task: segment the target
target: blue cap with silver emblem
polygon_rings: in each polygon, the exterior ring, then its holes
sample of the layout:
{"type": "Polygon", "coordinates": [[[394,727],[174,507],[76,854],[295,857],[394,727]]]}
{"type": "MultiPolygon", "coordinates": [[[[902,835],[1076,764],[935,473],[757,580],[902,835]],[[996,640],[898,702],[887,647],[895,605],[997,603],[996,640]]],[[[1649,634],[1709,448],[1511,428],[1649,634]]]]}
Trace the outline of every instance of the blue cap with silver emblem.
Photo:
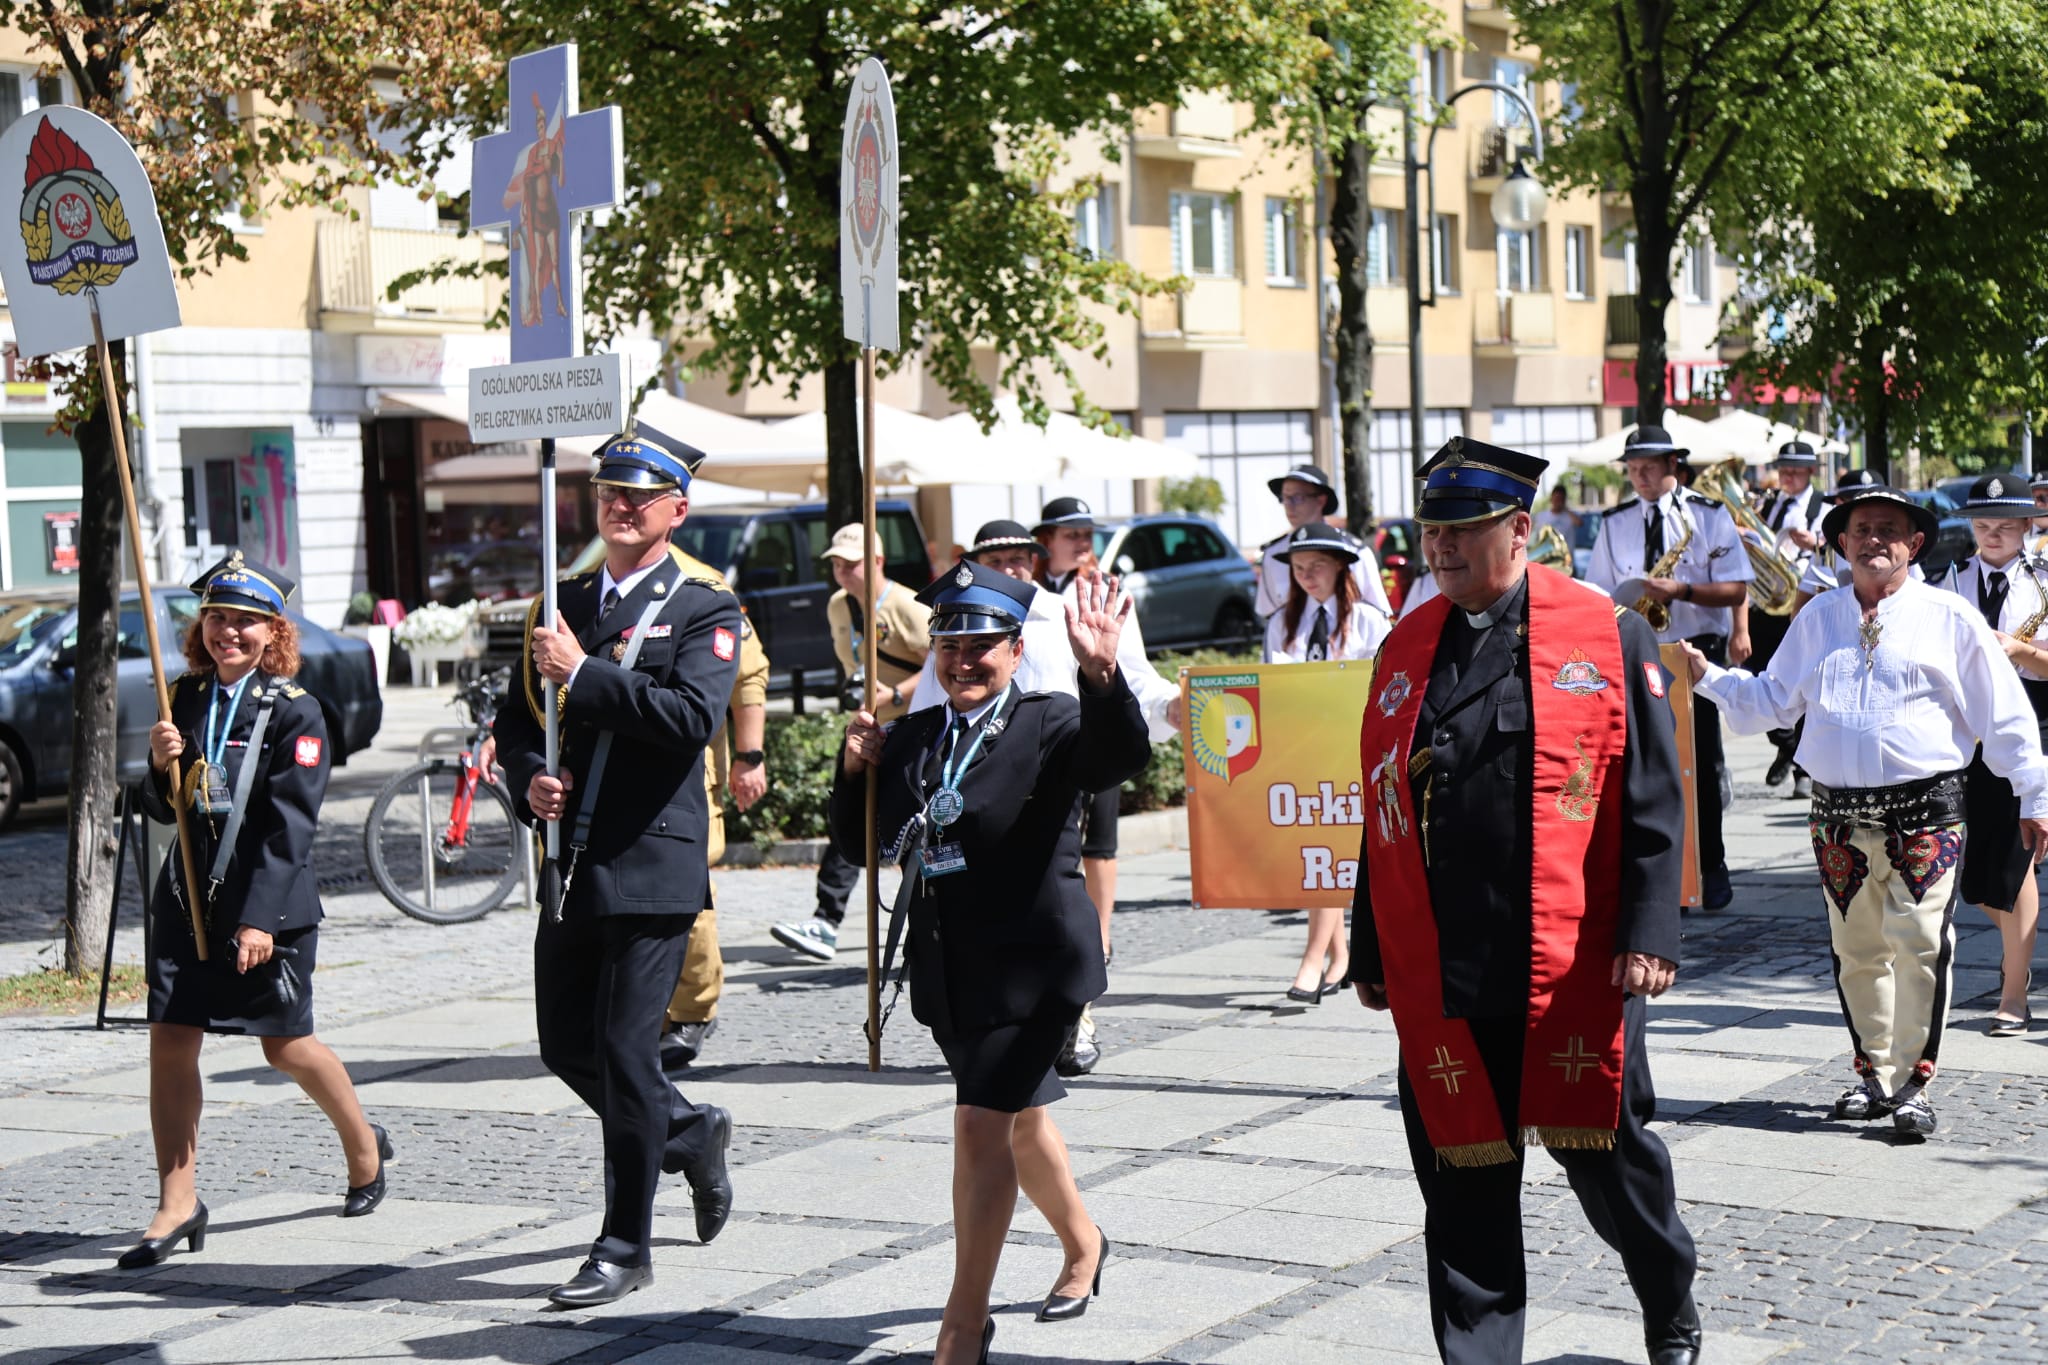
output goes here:
{"type": "Polygon", "coordinates": [[[594,483],[628,487],[685,491],[706,453],[644,424],[637,424],[633,430],[611,438],[597,452],[594,483]]]}
{"type": "Polygon", "coordinates": [[[1533,505],[1537,489],[1548,464],[1544,458],[1455,435],[1423,467],[1425,486],[1414,519],[1424,524],[1453,525],[1483,521],[1516,510],[1528,511],[1533,505]]]}
{"type": "Polygon", "coordinates": [[[266,566],[247,561],[238,549],[203,573],[188,586],[199,598],[199,608],[220,607],[272,616],[283,615],[286,603],[296,590],[295,581],[266,566]]]}
{"type": "Polygon", "coordinates": [[[1038,588],[965,558],[917,594],[917,600],[932,609],[930,633],[933,637],[1019,633],[1038,588]]]}

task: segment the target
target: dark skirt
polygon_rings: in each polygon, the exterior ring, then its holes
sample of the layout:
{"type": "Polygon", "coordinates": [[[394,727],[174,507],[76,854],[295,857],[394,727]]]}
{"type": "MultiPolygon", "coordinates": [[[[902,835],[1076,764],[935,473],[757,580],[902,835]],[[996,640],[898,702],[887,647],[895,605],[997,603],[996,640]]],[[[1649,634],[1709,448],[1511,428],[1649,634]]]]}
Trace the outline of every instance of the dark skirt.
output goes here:
{"type": "MultiPolygon", "coordinates": [[[[2035,871],[2020,836],[2019,799],[2009,782],[1993,773],[1984,762],[1980,748],[1967,771],[1965,802],[1967,835],[1959,886],[1959,898],[1969,903],[2010,912],[2022,887],[2035,871]]],[[[2048,682],[2026,681],[2026,691],[2040,721],[2043,746],[2048,749],[2048,682]]]]}
{"type": "Polygon", "coordinates": [[[997,1026],[985,1031],[956,1035],[934,1030],[934,1037],[956,1082],[956,1103],[1012,1113],[1063,1099],[1067,1092],[1053,1068],[1072,1021],[1042,1017],[997,1026]]]}
{"type": "Polygon", "coordinates": [[[152,926],[152,957],[148,965],[150,1021],[197,1027],[214,1034],[297,1038],[315,1033],[311,978],[317,959],[318,925],[286,930],[276,936],[275,945],[295,951],[296,958],[275,954],[269,962],[238,975],[232,945],[212,943],[208,962],[198,960],[189,920],[181,904],[167,895],[160,900],[152,926]]]}

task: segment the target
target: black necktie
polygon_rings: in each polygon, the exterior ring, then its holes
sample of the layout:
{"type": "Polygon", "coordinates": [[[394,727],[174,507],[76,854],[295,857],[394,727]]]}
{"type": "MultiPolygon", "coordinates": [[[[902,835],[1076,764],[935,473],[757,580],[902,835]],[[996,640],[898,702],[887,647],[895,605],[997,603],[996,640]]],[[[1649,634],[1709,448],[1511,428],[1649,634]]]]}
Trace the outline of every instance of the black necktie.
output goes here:
{"type": "Polygon", "coordinates": [[[2005,572],[1986,571],[1982,576],[1979,595],[1980,609],[1993,630],[1999,627],[2000,618],[2008,593],[2008,582],[2005,572]]]}
{"type": "Polygon", "coordinates": [[[614,586],[606,590],[601,601],[600,610],[600,619],[609,616],[616,608],[621,600],[619,590],[614,586]]]}
{"type": "Polygon", "coordinates": [[[1650,508],[1645,533],[1645,548],[1644,563],[1646,572],[1653,568],[1662,557],[1665,549],[1660,505],[1653,503],[1650,508]]]}
{"type": "Polygon", "coordinates": [[[1305,661],[1322,661],[1328,658],[1329,635],[1328,618],[1324,608],[1319,604],[1313,604],[1315,620],[1309,636],[1305,657],[1305,661]]]}

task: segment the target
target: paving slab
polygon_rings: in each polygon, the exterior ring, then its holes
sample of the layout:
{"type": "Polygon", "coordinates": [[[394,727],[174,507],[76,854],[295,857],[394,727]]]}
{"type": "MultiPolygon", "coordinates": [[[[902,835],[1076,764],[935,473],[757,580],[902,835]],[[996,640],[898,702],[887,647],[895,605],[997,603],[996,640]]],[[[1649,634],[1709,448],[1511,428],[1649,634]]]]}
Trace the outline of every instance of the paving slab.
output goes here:
{"type": "Polygon", "coordinates": [[[162,1299],[143,1292],[56,1293],[29,1305],[11,1305],[0,1311],[0,1322],[7,1324],[0,1336],[7,1365],[48,1365],[112,1343],[141,1342],[217,1316],[235,1306],[231,1301],[186,1298],[162,1299]]]}
{"type": "MultiPolygon", "coordinates": [[[[210,1039],[201,1056],[202,1086],[206,1104],[270,1104],[304,1098],[304,1093],[290,1078],[264,1062],[259,1044],[250,1039],[210,1039]]],[[[342,1060],[359,1089],[385,1078],[424,1068],[435,1059],[416,1050],[355,1047],[342,1060]]],[[[98,1095],[147,1099],[150,1073],[146,1065],[68,1081],[49,1087],[50,1092],[67,1095],[98,1095]]]]}
{"type": "Polygon", "coordinates": [[[1296,1102],[1296,1096],[1223,1093],[1178,1088],[1130,1095],[1124,1102],[1100,1109],[1076,1111],[1060,1115],[1058,1124],[1070,1143],[1095,1146],[1159,1150],[1250,1119],[1296,1102]]]}
{"type": "Polygon", "coordinates": [[[365,1105],[533,1115],[584,1107],[573,1091],[548,1071],[536,1052],[504,1051],[468,1057],[408,1072],[395,1079],[358,1083],[365,1105]]]}
{"type": "Polygon", "coordinates": [[[1285,1264],[1334,1268],[1349,1265],[1417,1233],[1416,1227],[1269,1209],[1253,1209],[1232,1214],[1170,1239],[1164,1244],[1183,1250],[1285,1264]]]}
{"type": "Polygon", "coordinates": [[[34,1092],[7,1098],[0,1106],[0,1129],[107,1136],[121,1136],[149,1130],[148,1104],[140,1101],[74,1098],[34,1092]]]}
{"type": "Polygon", "coordinates": [[[1437,1359],[1437,1352],[1431,1330],[1426,1292],[1368,1285],[1347,1291],[1308,1311],[1287,1319],[1269,1332],[1232,1346],[1216,1358],[1219,1365],[1286,1365],[1338,1351],[1353,1355],[1369,1342],[1373,1357],[1437,1359]]]}
{"type": "Polygon", "coordinates": [[[1411,1174],[1406,1169],[1380,1176],[1352,1174],[1322,1175],[1313,1183],[1268,1200],[1259,1207],[1264,1209],[1363,1220],[1416,1230],[1422,1228],[1425,1211],[1422,1195],[1411,1174]]]}
{"type": "Polygon", "coordinates": [[[605,1338],[589,1331],[427,1318],[412,1315],[295,1304],[260,1316],[233,1321],[215,1329],[153,1346],[141,1359],[166,1365],[305,1365],[334,1361],[391,1363],[442,1360],[471,1362],[475,1365],[544,1365],[587,1351],[605,1338]]]}
{"type": "Polygon", "coordinates": [[[1091,1186],[1090,1197],[1099,1192],[1197,1202],[1229,1208],[1248,1208],[1263,1205],[1323,1180],[1324,1173],[1311,1168],[1257,1164],[1199,1156],[1175,1156],[1130,1174],[1091,1186]]]}
{"type": "Polygon", "coordinates": [[[479,998],[392,1015],[323,1032],[321,1038],[346,1058],[351,1046],[407,1047],[436,1052],[488,1051],[503,1047],[533,1045],[537,1030],[531,999],[479,998]]]}
{"type": "MultiPolygon", "coordinates": [[[[1644,1356],[1643,1328],[1640,1319],[1579,1312],[1563,1312],[1531,1324],[1525,1334],[1524,1359],[1532,1363],[1628,1362],[1639,1362],[1644,1356]]],[[[1786,1351],[1784,1341],[1714,1331],[1703,1342],[1702,1355],[1719,1365],[1754,1365],[1786,1351]]]]}
{"type": "MultiPolygon", "coordinates": [[[[38,1131],[25,1129],[0,1128],[0,1169],[50,1153],[80,1147],[107,1140],[105,1135],[89,1133],[38,1131]]],[[[9,1099],[0,1105],[11,1104],[16,1101],[9,1099]]]]}
{"type": "Polygon", "coordinates": [[[833,1131],[871,1123],[885,1117],[941,1104],[950,1124],[954,1086],[949,1076],[905,1071],[867,1072],[864,1067],[779,1065],[745,1068],[708,1080],[690,1078],[684,1088],[693,1102],[724,1106],[734,1114],[736,1123],[749,1127],[777,1127],[833,1131]]]}

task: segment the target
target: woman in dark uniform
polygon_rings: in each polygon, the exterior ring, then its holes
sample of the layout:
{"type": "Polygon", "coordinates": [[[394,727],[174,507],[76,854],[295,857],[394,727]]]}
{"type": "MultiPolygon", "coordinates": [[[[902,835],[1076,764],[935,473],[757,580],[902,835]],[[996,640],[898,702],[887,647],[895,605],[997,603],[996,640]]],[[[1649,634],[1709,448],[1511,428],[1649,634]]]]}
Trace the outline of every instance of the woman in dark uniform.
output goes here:
{"type": "Polygon", "coordinates": [[[1098,1287],[1108,1243],[1089,1217],[1072,1175],[1065,1143],[1044,1107],[1065,1093],[1053,1067],[1067,1031],[1106,984],[1099,923],[1082,878],[1076,810],[1083,793],[1114,788],[1143,768],[1150,753],[1146,727],[1117,662],[1117,643],[1131,603],[1116,608],[1116,585],[1091,574],[1066,609],[1069,642],[1078,667],[1079,697],[1018,691],[1012,684],[1034,586],[965,560],[919,595],[932,609],[933,652],[949,704],[914,713],[883,732],[865,711],[850,723],[833,801],[835,836],[854,847],[863,835],[865,770],[879,767],[879,833],[887,857],[911,850],[898,911],[908,910],[907,958],[913,1014],[930,1028],[956,1081],[954,1207],[957,1264],[937,1343],[936,1365],[986,1359],[993,1328],[988,1299],[1020,1184],[1062,1241],[1065,1268],[1038,1316],[1046,1320],[1079,1316],[1098,1287]]]}
{"type": "Polygon", "coordinates": [[[343,1143],[349,1175],[342,1216],[369,1214],[385,1196],[383,1161],[394,1153],[384,1130],[365,1121],[346,1069],[314,1035],[311,988],[321,911],[311,861],[313,837],[329,773],[328,739],[319,703],[291,681],[299,666],[297,631],[283,610],[294,584],[235,553],[191,585],[200,598],[200,612],[183,645],[190,671],[172,683],[172,718],[151,730],[150,779],[142,787],[144,809],[161,824],[174,822],[173,800],[187,808],[210,956],[199,961],[178,852],[168,857],[151,900],[150,1020],[151,1114],[160,1183],[159,1206],[141,1241],[119,1258],[123,1269],[157,1264],[182,1240],[202,1250],[209,1213],[194,1189],[195,1149],[203,1096],[198,1056],[206,1033],[259,1036],[266,1060],[298,1083],[331,1120],[343,1143]],[[167,773],[172,760],[181,760],[181,791],[170,792],[167,773]]]}

